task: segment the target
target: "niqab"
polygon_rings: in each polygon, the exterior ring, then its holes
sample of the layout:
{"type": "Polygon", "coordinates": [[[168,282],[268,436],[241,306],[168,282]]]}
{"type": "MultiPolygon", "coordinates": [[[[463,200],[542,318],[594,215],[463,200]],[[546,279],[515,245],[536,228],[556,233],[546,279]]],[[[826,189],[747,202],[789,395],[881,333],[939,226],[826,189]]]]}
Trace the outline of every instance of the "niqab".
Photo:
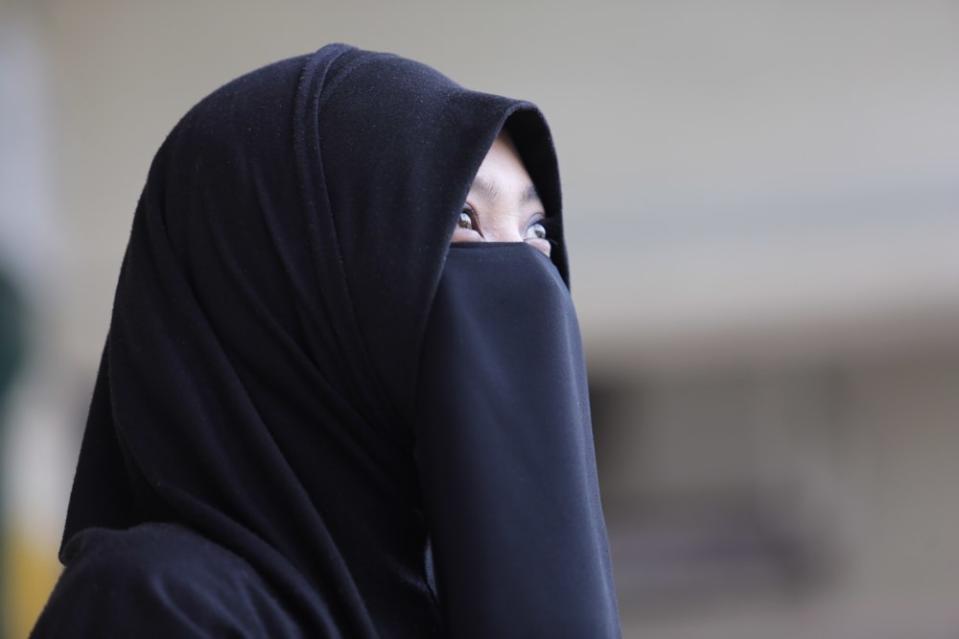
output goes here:
{"type": "Polygon", "coordinates": [[[198,102],[175,124],[154,157],[133,218],[90,406],[60,550],[65,569],[34,631],[34,636],[445,637],[618,637],[620,632],[595,465],[584,362],[569,287],[558,165],[549,126],[535,103],[465,88],[430,66],[403,57],[335,41],[314,52],[271,63],[228,82],[198,102]],[[472,179],[498,132],[508,129],[545,206],[553,242],[550,259],[526,243],[448,243],[472,179]]]}

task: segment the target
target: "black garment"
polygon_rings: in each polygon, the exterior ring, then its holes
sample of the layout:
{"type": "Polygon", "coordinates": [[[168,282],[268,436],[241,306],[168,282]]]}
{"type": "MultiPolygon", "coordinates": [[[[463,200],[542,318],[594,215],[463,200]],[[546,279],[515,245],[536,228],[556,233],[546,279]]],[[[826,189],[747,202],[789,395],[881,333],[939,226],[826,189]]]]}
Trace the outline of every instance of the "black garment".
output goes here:
{"type": "Polygon", "coordinates": [[[539,109],[529,102],[466,89],[422,62],[334,42],[313,53],[283,60],[243,75],[206,96],[177,123],[155,156],[133,220],[85,432],[60,553],[66,568],[34,630],[34,637],[171,636],[198,637],[618,637],[619,627],[595,467],[581,348],[569,291],[558,170],[550,131],[539,109]],[[448,244],[473,177],[500,128],[508,128],[544,203],[554,243],[552,261],[525,243],[448,244]]]}

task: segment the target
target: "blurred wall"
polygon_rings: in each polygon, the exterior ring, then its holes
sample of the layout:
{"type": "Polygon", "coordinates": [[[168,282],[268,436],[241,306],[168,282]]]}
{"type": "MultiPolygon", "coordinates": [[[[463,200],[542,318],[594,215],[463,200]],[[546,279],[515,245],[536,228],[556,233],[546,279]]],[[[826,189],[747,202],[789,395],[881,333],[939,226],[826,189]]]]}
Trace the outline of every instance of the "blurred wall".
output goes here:
{"type": "MultiPolygon", "coordinates": [[[[30,191],[39,211],[48,197],[54,226],[35,245],[56,266],[56,278],[25,276],[26,286],[50,292],[39,331],[46,346],[20,396],[6,485],[40,555],[55,553],[78,442],[131,218],[152,154],[181,114],[213,88],[254,67],[337,40],[420,59],[470,87],[537,101],[552,125],[561,162],[574,291],[590,360],[598,450],[626,636],[647,638],[952,637],[959,626],[948,594],[959,591],[959,521],[949,493],[959,475],[959,249],[959,118],[959,2],[528,2],[455,4],[434,2],[157,2],[6,0],[0,17],[24,42],[0,67],[39,85],[29,106],[8,107],[39,114],[24,148],[39,147],[41,188],[30,191]]],[[[22,620],[35,614],[39,594],[18,604],[22,620]]]]}

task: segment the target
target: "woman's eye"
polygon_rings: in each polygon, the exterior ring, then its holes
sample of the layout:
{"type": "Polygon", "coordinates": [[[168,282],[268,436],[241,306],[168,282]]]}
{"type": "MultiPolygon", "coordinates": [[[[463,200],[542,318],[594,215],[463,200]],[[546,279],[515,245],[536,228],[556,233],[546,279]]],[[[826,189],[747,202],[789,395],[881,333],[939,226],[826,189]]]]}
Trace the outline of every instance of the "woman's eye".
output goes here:
{"type": "Polygon", "coordinates": [[[463,209],[459,216],[458,223],[458,227],[470,230],[474,230],[473,219],[467,209],[463,209]]]}
{"type": "Polygon", "coordinates": [[[537,222],[530,226],[527,231],[527,235],[529,239],[542,239],[546,238],[547,232],[545,226],[541,223],[537,222]]]}

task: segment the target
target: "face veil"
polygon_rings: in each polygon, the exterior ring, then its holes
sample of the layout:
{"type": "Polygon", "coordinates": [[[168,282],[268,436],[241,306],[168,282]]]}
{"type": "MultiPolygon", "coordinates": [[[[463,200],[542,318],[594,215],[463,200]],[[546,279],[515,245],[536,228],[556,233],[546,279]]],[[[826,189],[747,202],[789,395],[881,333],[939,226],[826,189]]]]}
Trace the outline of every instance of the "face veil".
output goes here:
{"type": "Polygon", "coordinates": [[[440,637],[619,637],[619,627],[593,451],[585,373],[562,233],[559,173],[549,126],[534,103],[467,89],[427,65],[339,42],[244,73],[199,101],[176,123],[153,158],[133,219],[83,437],[60,553],[65,569],[34,631],[34,636],[99,636],[146,629],[169,636],[440,637]],[[555,245],[550,259],[524,243],[448,244],[461,206],[487,150],[502,127],[508,128],[553,223],[555,245]]]}
{"type": "Polygon", "coordinates": [[[424,347],[416,427],[415,452],[423,484],[441,602],[454,637],[582,637],[613,637],[619,634],[605,529],[597,484],[585,369],[577,319],[566,284],[546,255],[525,243],[478,242],[451,246],[433,306],[424,347]]]}

